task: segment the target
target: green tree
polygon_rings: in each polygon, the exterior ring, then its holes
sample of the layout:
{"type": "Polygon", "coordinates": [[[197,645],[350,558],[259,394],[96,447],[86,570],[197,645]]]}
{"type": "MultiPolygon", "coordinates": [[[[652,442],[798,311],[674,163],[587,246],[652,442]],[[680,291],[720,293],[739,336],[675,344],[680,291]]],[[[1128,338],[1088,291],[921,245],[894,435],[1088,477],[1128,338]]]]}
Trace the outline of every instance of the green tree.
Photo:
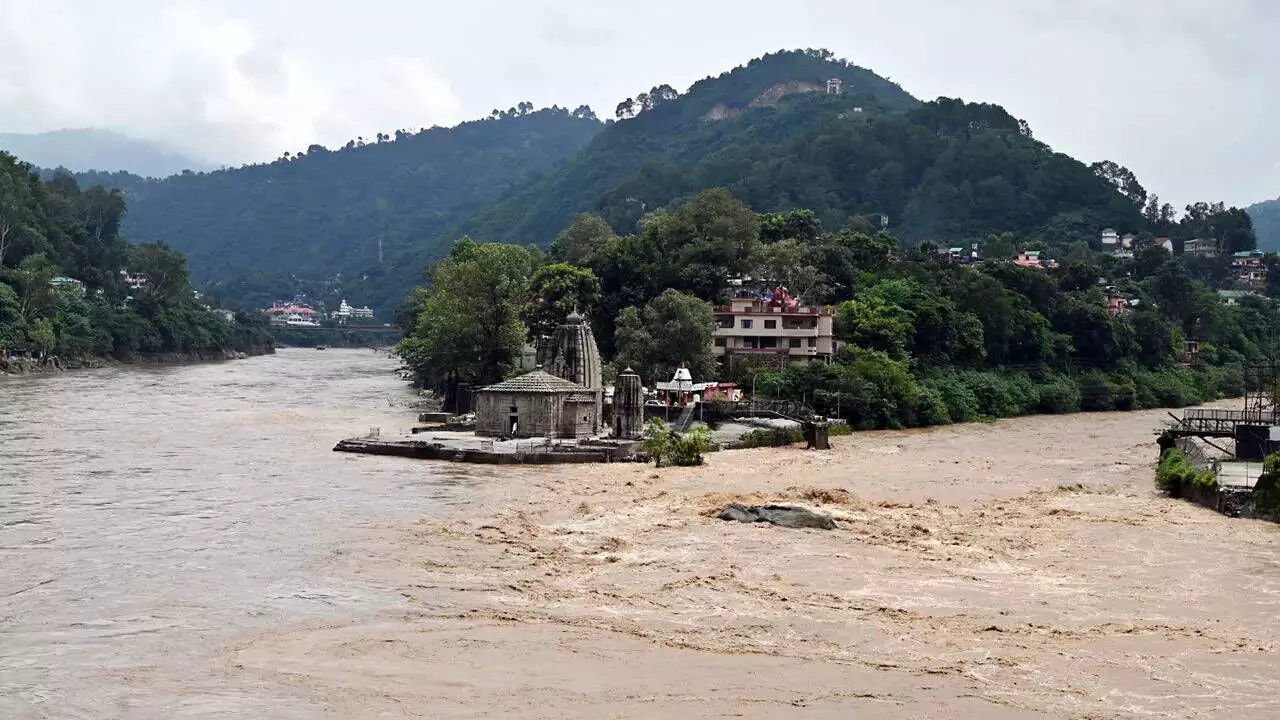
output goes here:
{"type": "Polygon", "coordinates": [[[585,315],[591,312],[598,300],[600,284],[592,270],[565,263],[542,266],[534,274],[529,284],[528,299],[522,310],[522,318],[534,338],[553,335],[556,327],[575,309],[585,315]]]}
{"type": "Polygon", "coordinates": [[[0,282],[0,349],[11,349],[25,346],[26,330],[26,321],[23,315],[17,292],[7,284],[0,282]]]}
{"type": "Polygon", "coordinates": [[[715,361],[711,348],[715,322],[710,304],[696,297],[673,290],[668,290],[645,306],[642,314],[633,308],[624,309],[617,319],[616,341],[618,364],[629,365],[640,373],[647,382],[669,379],[682,364],[687,367],[696,379],[714,377],[715,361]]]}
{"type": "Polygon", "coordinates": [[[520,318],[532,262],[528,249],[510,245],[477,243],[465,236],[455,244],[449,256],[436,267],[416,329],[398,345],[401,356],[422,384],[440,387],[448,383],[488,384],[500,380],[512,367],[526,340],[527,330],[520,318]]]}
{"type": "Polygon", "coordinates": [[[617,237],[613,230],[603,218],[589,214],[580,214],[575,216],[571,224],[551,244],[551,257],[572,265],[583,265],[596,251],[617,237]]]}

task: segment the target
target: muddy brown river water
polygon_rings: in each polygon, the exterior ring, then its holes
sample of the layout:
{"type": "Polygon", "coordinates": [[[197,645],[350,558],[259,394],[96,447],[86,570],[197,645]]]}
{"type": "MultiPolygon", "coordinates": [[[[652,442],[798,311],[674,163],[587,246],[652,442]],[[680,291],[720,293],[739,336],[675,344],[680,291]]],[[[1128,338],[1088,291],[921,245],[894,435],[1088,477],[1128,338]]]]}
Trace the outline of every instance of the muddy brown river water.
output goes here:
{"type": "Polygon", "coordinates": [[[992,423],[835,437],[830,453],[784,448],[713,453],[699,469],[624,465],[494,468],[331,453],[335,440],[375,427],[403,429],[412,415],[392,361],[368,352],[296,350],[240,362],[154,369],[119,369],[0,381],[0,720],[50,718],[607,718],[1280,718],[1280,525],[1227,517],[1153,492],[1154,431],[1164,412],[1028,417],[992,423]],[[810,504],[837,519],[837,530],[795,530],[720,522],[715,512],[727,502],[810,504]]]}
{"type": "Polygon", "coordinates": [[[264,687],[229,687],[209,664],[210,650],[235,632],[339,615],[377,613],[403,602],[395,591],[332,576],[325,557],[368,524],[417,520],[463,500],[467,480],[443,467],[331,453],[335,440],[376,426],[405,427],[410,393],[394,373],[395,361],[369,351],[297,350],[235,362],[152,368],[115,368],[42,377],[0,379],[0,718],[201,717],[314,717],[315,706],[264,687]]]}

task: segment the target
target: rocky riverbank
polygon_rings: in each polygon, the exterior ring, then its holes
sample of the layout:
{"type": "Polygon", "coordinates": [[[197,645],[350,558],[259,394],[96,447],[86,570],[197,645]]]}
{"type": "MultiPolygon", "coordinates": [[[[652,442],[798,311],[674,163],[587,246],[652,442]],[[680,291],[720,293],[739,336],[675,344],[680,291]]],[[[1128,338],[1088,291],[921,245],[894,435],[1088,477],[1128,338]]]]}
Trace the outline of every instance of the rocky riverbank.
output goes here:
{"type": "Polygon", "coordinates": [[[1273,685],[1280,634],[1273,620],[1280,609],[1280,530],[1267,523],[1235,519],[1159,495],[1151,482],[1160,412],[1035,417],[917,431],[864,433],[834,439],[831,453],[775,448],[715,453],[701,469],[618,465],[507,469],[450,467],[450,474],[476,487],[475,500],[452,519],[378,530],[365,544],[335,550],[332,569],[401,594],[408,602],[405,613],[280,629],[250,638],[228,651],[227,664],[256,682],[286,682],[341,717],[403,716],[428,707],[433,717],[707,717],[1118,717],[1269,718],[1280,713],[1273,685]],[[835,529],[795,529],[717,519],[728,504],[784,503],[815,508],[835,520],[835,529]]]}

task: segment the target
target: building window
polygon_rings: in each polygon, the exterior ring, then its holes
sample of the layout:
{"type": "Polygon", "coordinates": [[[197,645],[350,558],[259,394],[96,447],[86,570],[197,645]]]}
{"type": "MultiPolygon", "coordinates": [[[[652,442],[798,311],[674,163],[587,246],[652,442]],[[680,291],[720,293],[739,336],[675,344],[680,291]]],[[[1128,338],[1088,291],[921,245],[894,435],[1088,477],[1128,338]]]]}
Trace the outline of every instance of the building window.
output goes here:
{"type": "Polygon", "coordinates": [[[794,348],[801,348],[801,339],[794,338],[789,340],[789,347],[794,348]]]}
{"type": "Polygon", "coordinates": [[[816,340],[813,338],[809,338],[808,341],[808,346],[811,347],[815,347],[816,345],[816,340]]]}
{"type": "Polygon", "coordinates": [[[509,412],[512,413],[518,413],[518,407],[516,406],[510,406],[510,408],[509,412]]]}
{"type": "Polygon", "coordinates": [[[764,322],[765,329],[776,329],[777,325],[777,321],[773,319],[766,319],[764,322]]]}
{"type": "Polygon", "coordinates": [[[719,337],[714,339],[714,343],[716,347],[725,347],[726,343],[725,338],[719,337]]]}
{"type": "Polygon", "coordinates": [[[777,338],[773,337],[765,337],[760,339],[760,348],[777,348],[777,338]]]}
{"type": "Polygon", "coordinates": [[[744,329],[751,329],[753,326],[753,321],[750,319],[741,319],[741,327],[744,329]]]}

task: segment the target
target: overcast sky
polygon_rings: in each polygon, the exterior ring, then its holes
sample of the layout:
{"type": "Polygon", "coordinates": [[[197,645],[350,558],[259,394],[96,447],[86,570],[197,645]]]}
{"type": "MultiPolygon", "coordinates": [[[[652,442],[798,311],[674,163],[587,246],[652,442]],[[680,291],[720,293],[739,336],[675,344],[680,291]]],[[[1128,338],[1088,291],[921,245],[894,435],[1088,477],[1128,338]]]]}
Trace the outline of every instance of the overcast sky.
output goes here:
{"type": "Polygon", "coordinates": [[[359,135],[456,122],[529,100],[540,106],[591,104],[603,118],[620,99],[664,82],[679,88],[779,48],[823,47],[892,79],[923,100],[945,95],[998,103],[1030,123],[1038,138],[1086,162],[1110,158],[1133,169],[1147,188],[1178,207],[1200,198],[1242,204],[1280,196],[1280,3],[1267,0],[652,0],[622,3],[605,0],[362,0],[0,0],[0,132],[35,132],[66,127],[103,126],[162,143],[214,164],[267,160],[317,141],[333,147],[359,135]]]}

